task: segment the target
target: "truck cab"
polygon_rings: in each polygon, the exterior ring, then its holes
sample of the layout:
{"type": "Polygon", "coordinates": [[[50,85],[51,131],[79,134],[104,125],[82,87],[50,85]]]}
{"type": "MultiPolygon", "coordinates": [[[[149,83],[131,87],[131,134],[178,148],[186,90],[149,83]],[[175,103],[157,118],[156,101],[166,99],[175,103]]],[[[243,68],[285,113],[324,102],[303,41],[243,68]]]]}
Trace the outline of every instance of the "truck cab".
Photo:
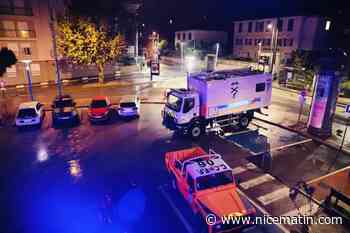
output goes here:
{"type": "Polygon", "coordinates": [[[163,120],[163,124],[168,128],[172,130],[176,130],[185,128],[190,125],[193,120],[200,117],[200,107],[199,96],[197,92],[192,90],[184,89],[170,89],[166,95],[166,103],[162,114],[163,120]]]}
{"type": "Polygon", "coordinates": [[[227,216],[238,216],[236,217],[247,216],[254,217],[256,213],[255,208],[237,192],[237,187],[235,183],[235,178],[230,167],[226,163],[219,154],[213,153],[207,153],[199,147],[166,153],[166,165],[173,178],[173,187],[179,191],[183,197],[188,203],[194,213],[200,215],[204,220],[210,214],[216,217],[216,223],[208,226],[208,232],[222,232],[230,230],[236,230],[245,227],[251,226],[250,224],[242,225],[238,225],[222,224],[221,218],[227,216]]]}

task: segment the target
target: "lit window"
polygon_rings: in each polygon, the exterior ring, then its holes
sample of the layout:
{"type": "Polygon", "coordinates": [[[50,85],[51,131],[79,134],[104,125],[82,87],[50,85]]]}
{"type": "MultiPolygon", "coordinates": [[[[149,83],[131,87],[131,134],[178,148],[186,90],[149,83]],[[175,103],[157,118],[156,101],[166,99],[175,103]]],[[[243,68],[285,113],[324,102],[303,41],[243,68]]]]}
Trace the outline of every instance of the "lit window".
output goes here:
{"type": "Polygon", "coordinates": [[[331,23],[332,22],[328,20],[326,21],[325,30],[328,31],[330,30],[331,23]]]}

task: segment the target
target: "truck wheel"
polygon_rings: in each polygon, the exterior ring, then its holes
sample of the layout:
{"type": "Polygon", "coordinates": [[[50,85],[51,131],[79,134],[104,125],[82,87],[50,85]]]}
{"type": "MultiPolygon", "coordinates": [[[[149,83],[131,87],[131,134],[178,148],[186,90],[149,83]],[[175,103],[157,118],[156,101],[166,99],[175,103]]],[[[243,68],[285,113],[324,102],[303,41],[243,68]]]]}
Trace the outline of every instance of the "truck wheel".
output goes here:
{"type": "Polygon", "coordinates": [[[244,129],[246,129],[248,127],[251,120],[251,119],[248,114],[244,114],[240,116],[239,119],[238,125],[241,130],[244,129]]]}
{"type": "Polygon", "coordinates": [[[203,134],[204,128],[197,124],[194,124],[190,129],[189,131],[190,135],[193,139],[197,139],[201,137],[200,136],[203,134]]]}

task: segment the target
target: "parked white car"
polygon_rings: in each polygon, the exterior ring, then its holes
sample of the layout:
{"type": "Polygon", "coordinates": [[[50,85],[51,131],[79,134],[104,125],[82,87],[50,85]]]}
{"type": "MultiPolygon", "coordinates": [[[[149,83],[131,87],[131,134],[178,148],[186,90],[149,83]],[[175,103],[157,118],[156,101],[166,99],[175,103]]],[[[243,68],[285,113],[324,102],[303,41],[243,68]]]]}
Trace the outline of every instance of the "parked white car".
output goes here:
{"type": "Polygon", "coordinates": [[[133,96],[129,97],[124,97],[120,102],[118,112],[119,116],[126,117],[138,117],[140,114],[140,98],[137,96],[133,96]]]}
{"type": "Polygon", "coordinates": [[[18,111],[16,115],[15,124],[18,127],[26,126],[30,126],[34,125],[41,126],[45,114],[44,109],[44,105],[40,103],[37,101],[34,101],[30,102],[26,102],[19,105],[18,111]]]}

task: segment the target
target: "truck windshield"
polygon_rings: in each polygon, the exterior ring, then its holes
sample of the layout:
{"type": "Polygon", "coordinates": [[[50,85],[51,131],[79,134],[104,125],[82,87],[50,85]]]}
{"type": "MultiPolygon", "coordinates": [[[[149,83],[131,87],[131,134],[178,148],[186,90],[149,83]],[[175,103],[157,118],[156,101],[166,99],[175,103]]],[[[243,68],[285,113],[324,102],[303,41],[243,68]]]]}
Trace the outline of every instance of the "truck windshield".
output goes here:
{"type": "Polygon", "coordinates": [[[217,173],[200,177],[198,178],[197,179],[196,187],[198,191],[208,189],[217,187],[223,185],[232,184],[233,182],[233,176],[231,171],[226,171],[218,173],[217,173]]]}
{"type": "Polygon", "coordinates": [[[175,111],[178,112],[181,110],[182,102],[182,98],[179,97],[171,94],[169,94],[167,98],[167,102],[166,106],[175,111]]]}
{"type": "Polygon", "coordinates": [[[73,101],[72,99],[68,99],[64,100],[59,100],[54,102],[54,104],[55,108],[59,108],[72,107],[74,106],[73,101]]]}

